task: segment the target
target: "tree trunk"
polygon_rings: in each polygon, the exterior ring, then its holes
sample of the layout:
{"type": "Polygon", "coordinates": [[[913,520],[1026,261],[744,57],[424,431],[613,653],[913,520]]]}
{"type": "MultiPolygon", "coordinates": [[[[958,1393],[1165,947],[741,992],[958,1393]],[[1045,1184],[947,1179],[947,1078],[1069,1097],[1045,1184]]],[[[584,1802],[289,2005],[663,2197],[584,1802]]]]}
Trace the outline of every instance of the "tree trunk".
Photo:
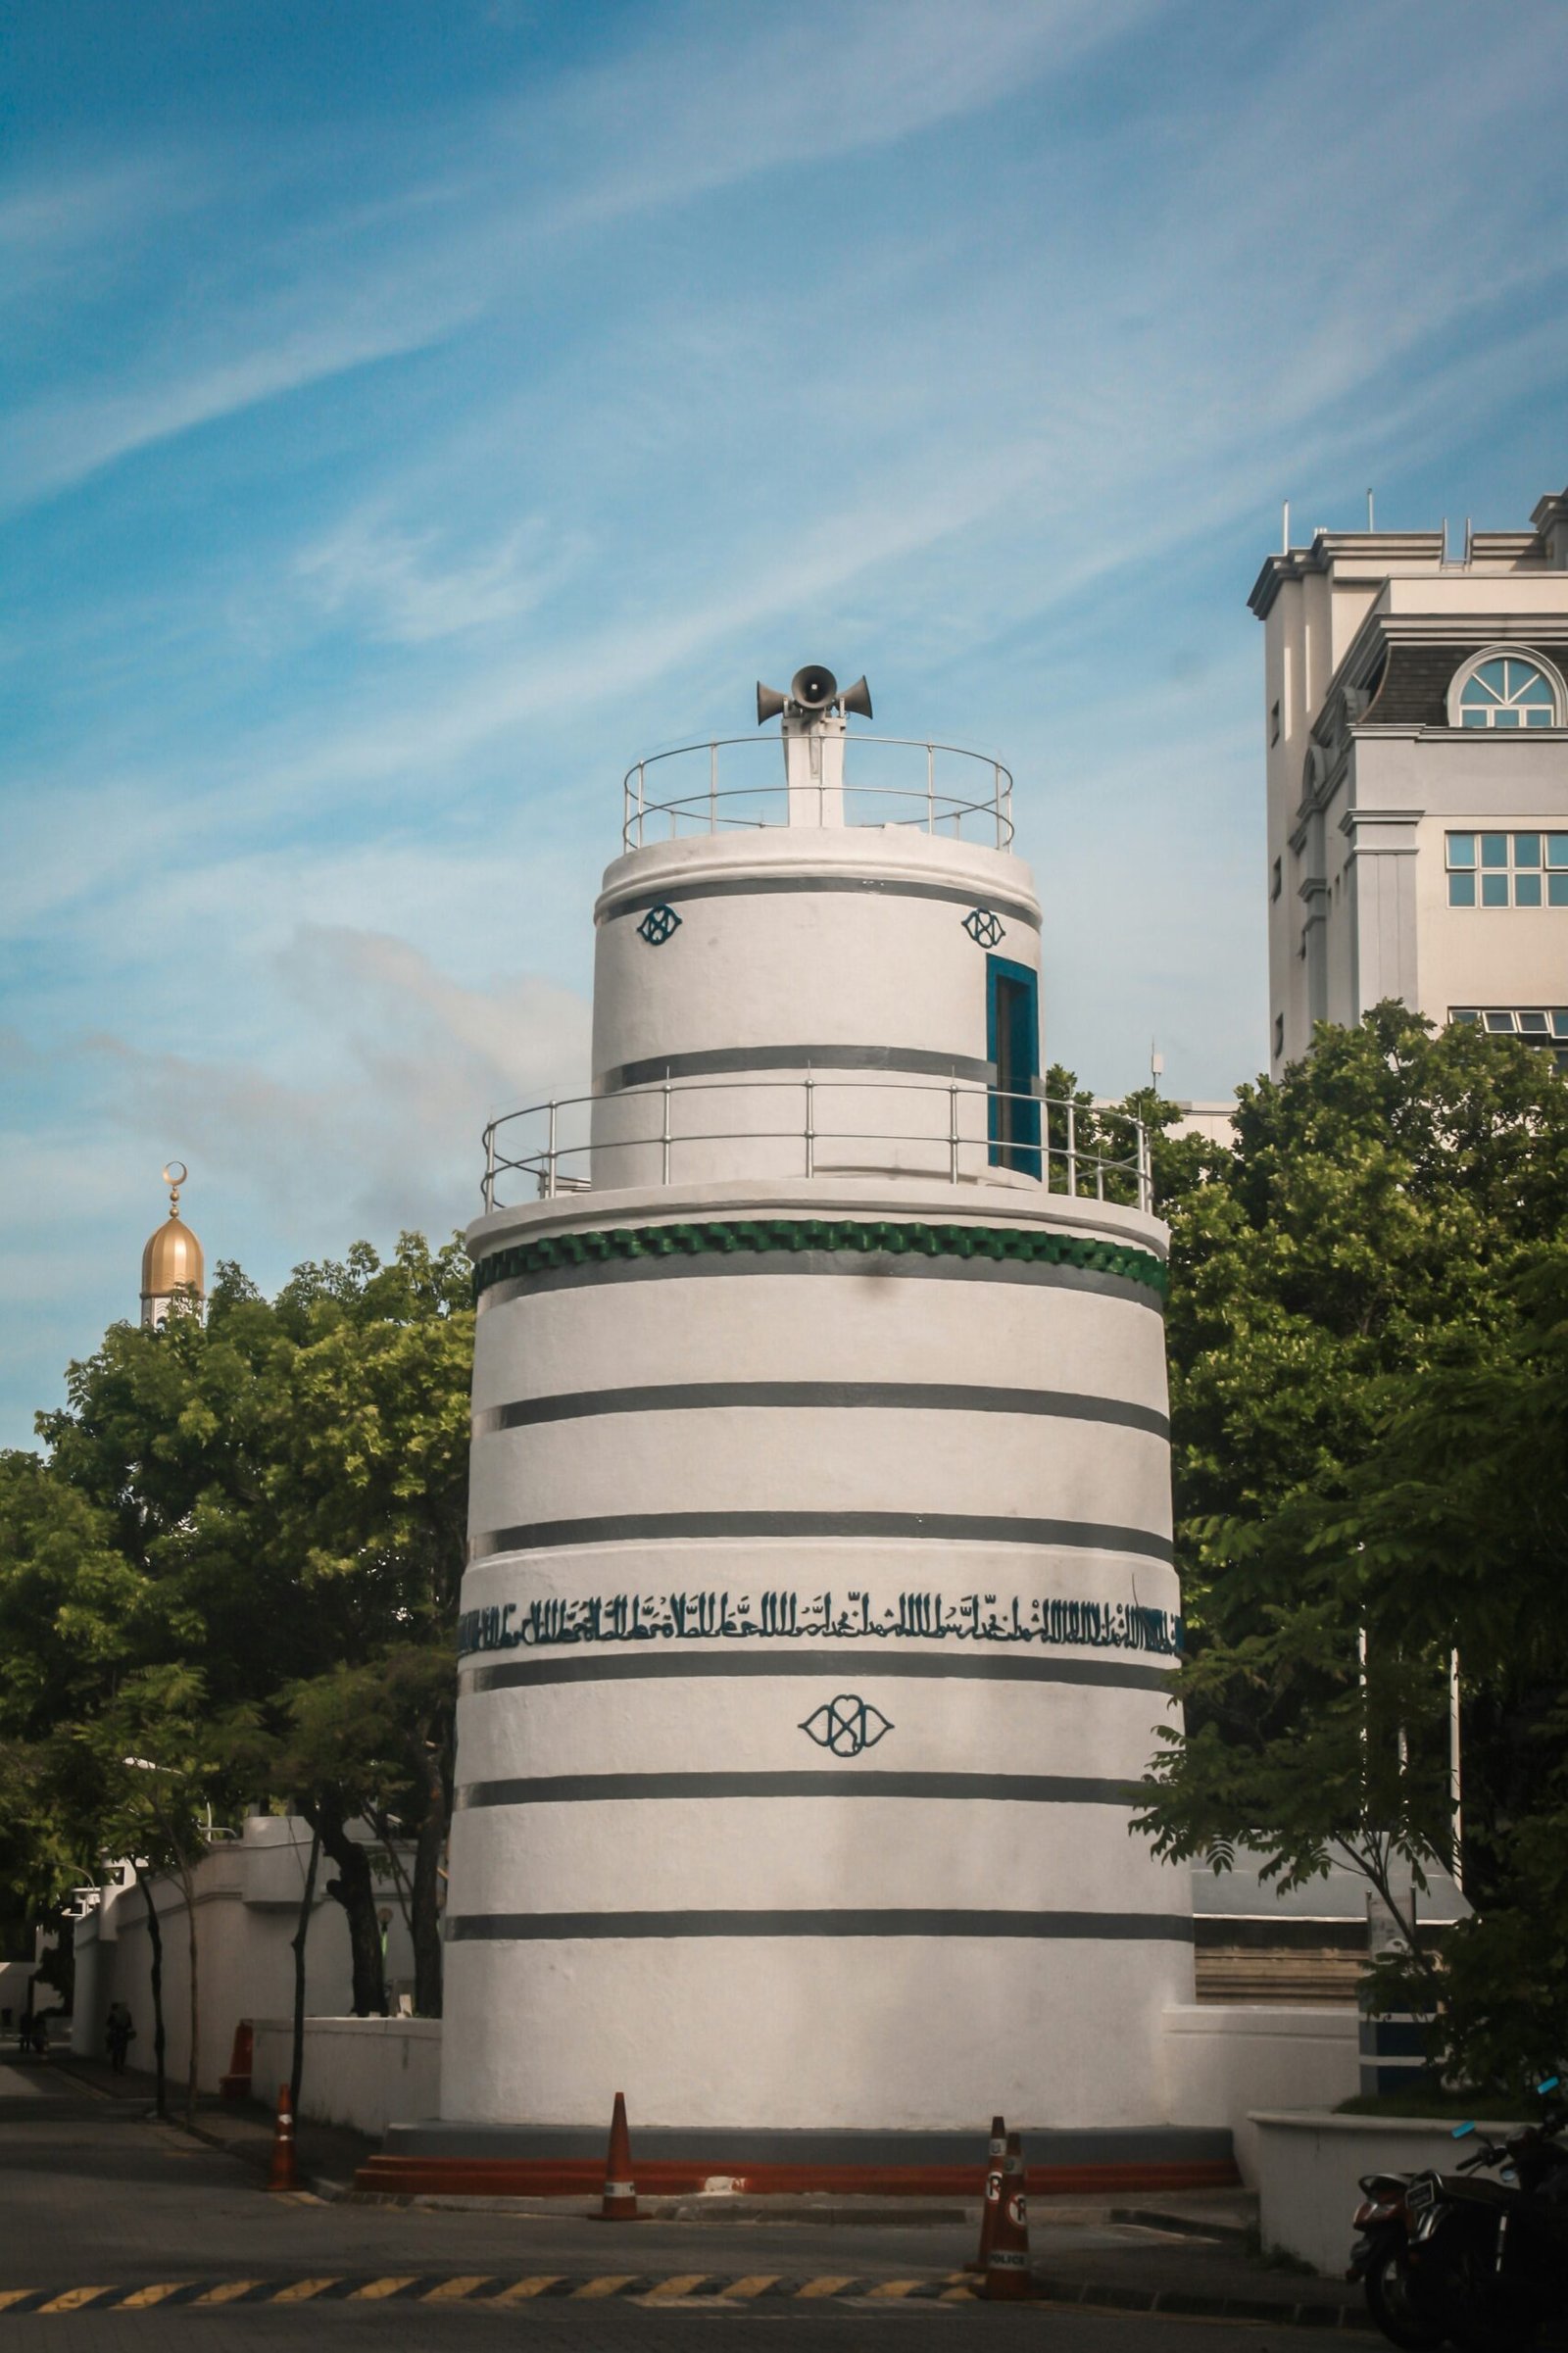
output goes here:
{"type": "Polygon", "coordinates": [[[150,1949],[150,1988],[154,2019],[153,2043],[155,2082],[155,2112],[160,2119],[167,2115],[166,2050],[167,2040],[163,2002],[163,1951],[161,1927],[153,1898],[151,1876],[133,1861],[132,1867],[146,1908],[150,1949]]]}
{"type": "Polygon", "coordinates": [[[188,2128],[193,2127],[197,2098],[199,2008],[198,2003],[198,1964],[193,1877],[189,1865],[181,1863],[179,1877],[187,1914],[189,1984],[188,2021],[190,2039],[185,2107],[185,2122],[188,2128]]]}
{"type": "Polygon", "coordinates": [[[426,1810],[416,1848],[412,1928],[415,1959],[415,2010],[420,2017],[441,2017],[443,2002],[443,1953],[439,1905],[442,1864],[449,1821],[449,1803],[444,1759],[438,1751],[429,1757],[426,1810]]]}
{"type": "Polygon", "coordinates": [[[298,2119],[303,2073],[306,1985],[306,1948],[321,1843],[320,1831],[314,1829],[296,1932],[292,1941],[294,1956],[294,1997],[290,2101],[291,2113],[298,2119]]]}
{"type": "Polygon", "coordinates": [[[352,1978],[351,2005],[354,2016],[386,2014],[384,1960],[371,1873],[364,1845],[351,1838],[340,1808],[328,1798],[307,1814],[320,1838],[323,1848],[337,1868],[337,1876],[327,1882],[327,1892],[344,1907],[350,1937],[352,1978]]]}

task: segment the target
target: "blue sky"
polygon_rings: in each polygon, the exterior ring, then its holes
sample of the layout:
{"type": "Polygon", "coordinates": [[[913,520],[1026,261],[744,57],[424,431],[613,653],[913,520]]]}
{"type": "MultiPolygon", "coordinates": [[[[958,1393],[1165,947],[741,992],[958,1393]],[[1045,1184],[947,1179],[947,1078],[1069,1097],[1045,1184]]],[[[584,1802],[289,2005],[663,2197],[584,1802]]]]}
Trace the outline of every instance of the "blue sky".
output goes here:
{"type": "Polygon", "coordinates": [[[641,750],[748,725],[751,685],[813,658],[871,677],[879,727],[1001,750],[1017,774],[1020,839],[1046,899],[1049,1049],[1107,1092],[1138,1082],[1157,1035],[1171,1093],[1219,1097],[1264,1057],[1260,634],[1244,601],[1290,495],[1297,526],[1385,524],[1515,526],[1568,475],[1568,257],[1561,166],[1568,16],[1551,4],[1120,0],[15,0],[6,11],[0,255],[5,1182],[0,1443],[28,1443],[32,1412],[134,1296],[166,1156],[191,1163],[187,1209],[208,1250],[273,1285],[298,1258],[463,1222],[476,1206],[477,1132],[489,1111],[586,1081],[591,895],[617,843],[619,773],[641,750]]]}

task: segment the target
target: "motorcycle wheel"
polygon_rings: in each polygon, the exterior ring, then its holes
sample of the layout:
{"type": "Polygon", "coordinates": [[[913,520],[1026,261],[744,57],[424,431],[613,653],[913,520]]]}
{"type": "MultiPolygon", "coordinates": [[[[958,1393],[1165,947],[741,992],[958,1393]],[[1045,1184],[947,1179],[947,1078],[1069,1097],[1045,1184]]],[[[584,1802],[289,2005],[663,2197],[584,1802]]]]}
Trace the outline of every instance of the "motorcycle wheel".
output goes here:
{"type": "Polygon", "coordinates": [[[1412,2300],[1404,2245],[1400,2240],[1391,2240],[1374,2262],[1364,2277],[1364,2296],[1371,2320],[1388,2340],[1407,2353],[1432,2353],[1445,2342],[1444,2332],[1419,2314],[1412,2300]]]}
{"type": "Polygon", "coordinates": [[[1467,2246],[1448,2264],[1441,2283],[1454,2315],[1447,2323],[1447,2342],[1463,2353],[1528,2353],[1539,2332],[1537,2321],[1522,2313],[1498,2313],[1495,2308],[1496,2287],[1489,2250],[1467,2246]]]}

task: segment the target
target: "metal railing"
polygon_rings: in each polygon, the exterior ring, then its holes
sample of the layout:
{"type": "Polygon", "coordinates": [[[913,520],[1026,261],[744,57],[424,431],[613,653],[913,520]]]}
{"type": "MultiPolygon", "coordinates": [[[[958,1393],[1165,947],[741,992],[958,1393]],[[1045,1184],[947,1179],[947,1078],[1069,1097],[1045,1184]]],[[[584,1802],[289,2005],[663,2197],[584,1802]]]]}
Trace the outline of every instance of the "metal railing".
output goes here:
{"type": "Polygon", "coordinates": [[[852,735],[846,737],[843,785],[831,778],[791,785],[781,772],[771,784],[738,786],[721,780],[722,768],[732,774],[742,756],[765,755],[780,762],[777,736],[713,739],[651,756],[634,763],[623,779],[623,848],[642,848],[649,839],[784,825],[790,821],[791,805],[816,795],[816,822],[822,822],[830,807],[842,806],[844,824],[903,825],[958,839],[985,839],[1002,851],[1013,840],[1011,773],[999,760],[958,747],[916,739],[852,735]],[[706,780],[687,791],[659,798],[667,779],[655,778],[655,798],[649,796],[649,772],[670,761],[706,762],[706,780]],[[908,773],[892,783],[870,781],[850,771],[877,765],[908,773]],[[878,763],[873,747],[923,755],[923,764],[904,761],[878,763]],[[948,790],[949,763],[967,763],[956,775],[967,790],[948,790]],[[983,791],[977,770],[990,779],[983,791]]]}
{"type": "Polygon", "coordinates": [[[997,1185],[1031,1177],[1047,1191],[1153,1209],[1149,1130],[1132,1115],[1031,1093],[1010,1093],[972,1082],[893,1080],[875,1072],[824,1077],[808,1070],[799,1076],[759,1077],[748,1074],[657,1082],[608,1095],[558,1099],[504,1115],[484,1128],[486,1211],[517,1204],[503,1198],[509,1177],[525,1179],[524,1193],[541,1200],[615,1186],[654,1186],[751,1175],[812,1179],[853,1175],[997,1185]],[[709,1118],[704,1098],[741,1098],[740,1112],[709,1118]],[[834,1121],[835,1101],[857,1095],[850,1125],[834,1121]],[[912,1115],[891,1100],[916,1098],[912,1115]],[[864,1122],[887,1105],[888,1121],[864,1122]]]}

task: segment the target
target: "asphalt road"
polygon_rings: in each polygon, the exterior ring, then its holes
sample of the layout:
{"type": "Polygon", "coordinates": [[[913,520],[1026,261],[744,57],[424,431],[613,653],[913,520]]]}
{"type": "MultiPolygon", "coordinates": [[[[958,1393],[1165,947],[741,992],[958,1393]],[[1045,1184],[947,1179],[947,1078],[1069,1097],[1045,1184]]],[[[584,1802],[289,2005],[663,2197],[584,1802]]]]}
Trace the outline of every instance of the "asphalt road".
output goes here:
{"type": "MultiPolygon", "coordinates": [[[[55,2353],[193,2353],[286,2344],[435,2353],[447,2346],[646,2350],[653,2353],[840,2349],[909,2342],[967,2353],[971,2340],[1051,2346],[1053,2353],[1284,2353],[1326,2341],[1319,2332],[1267,2324],[1220,2324],[1036,2306],[1014,2310],[958,2302],[906,2300],[886,2283],[918,2280],[933,2300],[969,2252],[969,2230],[956,2227],[663,2223],[599,2227],[581,2217],[378,2207],[269,2196],[254,2171],[230,2156],[40,2069],[0,2066],[0,2308],[10,2291],[134,2290],[176,2282],[303,2282],[419,2279],[421,2285],[378,2300],[342,2300],[343,2286],[288,2303],[151,2304],[140,2310],[0,2311],[0,2344],[47,2345],[55,2353]],[[560,2285],[505,2304],[492,2300],[499,2284],[546,2278],[563,2283],[629,2274],[641,2281],[851,2278],[865,2284],[851,2298],[680,2294],[662,2283],[626,2299],[560,2285]],[[468,2296],[465,2279],[489,2282],[468,2296]]],[[[1125,2244],[1131,2258],[1148,2235],[1107,2227],[1054,2225],[1045,2253],[1125,2244]]]]}

